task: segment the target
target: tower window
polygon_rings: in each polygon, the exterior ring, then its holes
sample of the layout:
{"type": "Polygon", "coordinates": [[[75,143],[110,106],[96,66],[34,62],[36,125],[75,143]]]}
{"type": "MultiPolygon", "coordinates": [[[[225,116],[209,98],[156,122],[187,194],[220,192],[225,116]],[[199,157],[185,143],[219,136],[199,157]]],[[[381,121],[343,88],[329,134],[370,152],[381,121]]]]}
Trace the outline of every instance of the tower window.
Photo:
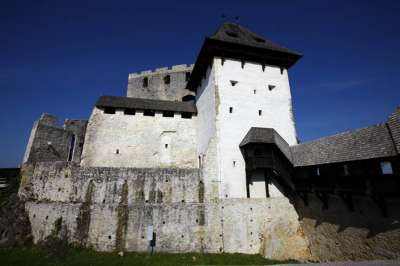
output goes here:
{"type": "Polygon", "coordinates": [[[233,167],[237,166],[236,165],[236,162],[237,161],[233,160],[233,167]]]}
{"type": "Polygon", "coordinates": [[[142,87],[144,87],[144,88],[148,87],[148,77],[144,77],[142,81],[142,87]]]}
{"type": "Polygon", "coordinates": [[[382,174],[393,174],[393,170],[391,162],[387,161],[384,161],[380,163],[382,174]]]}
{"type": "Polygon", "coordinates": [[[166,150],[168,148],[168,144],[167,144],[164,145],[166,150]]]}
{"type": "Polygon", "coordinates": [[[229,113],[233,113],[233,107],[229,107],[229,113]]]}
{"type": "Polygon", "coordinates": [[[114,153],[119,154],[119,149],[116,149],[116,152],[114,153]]]}
{"type": "Polygon", "coordinates": [[[270,91],[271,91],[277,86],[273,85],[268,85],[269,92],[270,91]]]}
{"type": "Polygon", "coordinates": [[[164,84],[170,84],[170,75],[166,75],[164,78],[164,84]]]}
{"type": "Polygon", "coordinates": [[[234,86],[238,83],[238,81],[230,80],[231,85],[234,86]]]}
{"type": "Polygon", "coordinates": [[[258,110],[259,117],[260,116],[262,115],[262,110],[258,110]]]}
{"type": "Polygon", "coordinates": [[[189,81],[191,73],[192,72],[186,72],[185,75],[185,80],[186,82],[189,81]]]}
{"type": "Polygon", "coordinates": [[[256,90],[253,90],[253,93],[256,94],[256,90]]]}
{"type": "Polygon", "coordinates": [[[126,108],[128,109],[124,109],[124,114],[127,115],[135,115],[136,111],[135,109],[131,108],[126,108]]]}
{"type": "Polygon", "coordinates": [[[104,113],[107,114],[115,114],[116,110],[116,108],[112,107],[107,107],[104,109],[104,113]]]}

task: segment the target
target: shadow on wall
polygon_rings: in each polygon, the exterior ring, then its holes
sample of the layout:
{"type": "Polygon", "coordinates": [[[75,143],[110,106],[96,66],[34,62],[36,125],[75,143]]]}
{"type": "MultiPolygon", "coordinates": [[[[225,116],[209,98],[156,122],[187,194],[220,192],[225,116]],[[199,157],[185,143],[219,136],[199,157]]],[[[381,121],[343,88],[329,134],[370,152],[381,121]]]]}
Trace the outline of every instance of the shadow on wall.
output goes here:
{"type": "Polygon", "coordinates": [[[395,259],[400,257],[400,200],[386,200],[387,215],[385,217],[374,201],[365,197],[354,197],[354,211],[350,211],[345,203],[340,197],[334,196],[329,196],[327,208],[324,208],[322,203],[318,197],[313,195],[309,197],[308,207],[299,197],[291,197],[290,201],[293,204],[298,215],[301,226],[305,235],[308,239],[313,259],[322,261],[343,260],[395,259]]]}

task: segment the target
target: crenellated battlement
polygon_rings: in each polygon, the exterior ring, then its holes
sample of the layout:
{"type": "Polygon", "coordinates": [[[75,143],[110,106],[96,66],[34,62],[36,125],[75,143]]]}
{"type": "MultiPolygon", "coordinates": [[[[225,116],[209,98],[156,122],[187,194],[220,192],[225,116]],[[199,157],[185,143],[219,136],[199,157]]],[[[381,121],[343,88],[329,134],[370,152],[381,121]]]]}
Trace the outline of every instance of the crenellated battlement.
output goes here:
{"type": "Polygon", "coordinates": [[[194,64],[188,64],[190,65],[185,64],[182,64],[178,65],[174,65],[170,67],[163,67],[157,68],[154,70],[147,70],[138,72],[130,73],[129,75],[129,79],[134,78],[146,76],[150,75],[167,74],[175,72],[183,72],[192,71],[194,64]]]}
{"type": "Polygon", "coordinates": [[[165,67],[157,68],[154,70],[148,70],[129,74],[127,95],[128,97],[148,99],[158,100],[181,101],[184,96],[193,94],[193,93],[185,89],[194,65],[180,64],[182,65],[175,65],[171,67],[165,67]]]}

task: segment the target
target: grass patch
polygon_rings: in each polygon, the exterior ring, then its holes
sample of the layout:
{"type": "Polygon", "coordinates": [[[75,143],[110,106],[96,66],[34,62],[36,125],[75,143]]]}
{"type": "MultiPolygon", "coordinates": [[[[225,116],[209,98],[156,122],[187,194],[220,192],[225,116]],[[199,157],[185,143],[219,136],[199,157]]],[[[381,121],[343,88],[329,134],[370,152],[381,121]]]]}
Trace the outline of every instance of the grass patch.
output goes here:
{"type": "Polygon", "coordinates": [[[23,266],[27,265],[32,266],[87,266],[132,266],[136,265],[145,266],[168,266],[191,265],[271,265],[284,262],[268,260],[258,255],[230,254],[200,254],[196,253],[174,254],[156,253],[152,255],[145,253],[133,253],[135,252],[125,253],[123,257],[113,253],[102,253],[84,249],[76,249],[70,248],[65,256],[59,257],[50,254],[44,249],[35,246],[32,247],[0,248],[0,264],[3,265],[23,266]]]}

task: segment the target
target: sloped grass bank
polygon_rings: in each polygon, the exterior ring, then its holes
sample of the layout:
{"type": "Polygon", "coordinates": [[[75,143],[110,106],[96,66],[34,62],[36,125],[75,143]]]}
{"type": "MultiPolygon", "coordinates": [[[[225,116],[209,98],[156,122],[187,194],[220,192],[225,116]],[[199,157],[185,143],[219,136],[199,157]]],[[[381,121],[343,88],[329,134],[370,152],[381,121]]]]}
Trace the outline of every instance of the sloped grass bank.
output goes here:
{"type": "Polygon", "coordinates": [[[44,249],[37,247],[17,247],[13,248],[0,248],[0,264],[6,266],[87,266],[132,266],[136,265],[145,266],[168,266],[191,265],[271,265],[284,262],[273,261],[265,259],[258,255],[228,254],[198,254],[194,253],[182,254],[175,254],[155,253],[151,255],[147,253],[125,253],[122,257],[114,253],[100,253],[89,250],[68,248],[70,249],[61,256],[52,255],[44,249]]]}

